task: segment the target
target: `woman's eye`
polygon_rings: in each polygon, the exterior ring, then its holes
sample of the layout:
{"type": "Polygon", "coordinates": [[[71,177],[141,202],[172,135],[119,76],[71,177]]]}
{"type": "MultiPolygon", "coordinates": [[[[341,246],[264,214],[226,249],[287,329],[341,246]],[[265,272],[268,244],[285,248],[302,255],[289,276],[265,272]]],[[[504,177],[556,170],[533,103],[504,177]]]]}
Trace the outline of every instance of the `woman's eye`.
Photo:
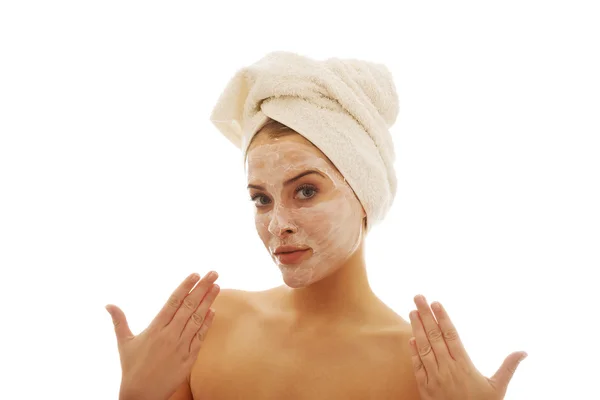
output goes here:
{"type": "Polygon", "coordinates": [[[316,188],[312,186],[302,186],[298,188],[296,192],[300,199],[302,200],[310,198],[314,196],[317,192],[316,188]]]}
{"type": "Polygon", "coordinates": [[[269,204],[270,203],[270,199],[264,195],[258,194],[254,196],[251,199],[255,204],[258,207],[263,207],[269,204]]]}

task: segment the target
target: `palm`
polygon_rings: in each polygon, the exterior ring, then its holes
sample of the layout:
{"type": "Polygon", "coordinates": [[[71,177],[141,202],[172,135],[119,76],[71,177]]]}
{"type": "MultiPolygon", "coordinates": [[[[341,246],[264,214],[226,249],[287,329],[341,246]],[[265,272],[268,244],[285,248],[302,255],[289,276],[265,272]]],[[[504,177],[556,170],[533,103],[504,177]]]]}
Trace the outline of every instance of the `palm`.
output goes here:
{"type": "Polygon", "coordinates": [[[475,368],[464,347],[452,322],[443,307],[438,303],[432,303],[433,314],[424,296],[415,296],[415,301],[418,311],[411,311],[410,318],[414,336],[410,341],[412,353],[413,368],[422,400],[498,400],[504,398],[509,383],[519,363],[527,354],[523,352],[514,352],[507,357],[498,371],[490,378],[486,378],[475,368]]]}

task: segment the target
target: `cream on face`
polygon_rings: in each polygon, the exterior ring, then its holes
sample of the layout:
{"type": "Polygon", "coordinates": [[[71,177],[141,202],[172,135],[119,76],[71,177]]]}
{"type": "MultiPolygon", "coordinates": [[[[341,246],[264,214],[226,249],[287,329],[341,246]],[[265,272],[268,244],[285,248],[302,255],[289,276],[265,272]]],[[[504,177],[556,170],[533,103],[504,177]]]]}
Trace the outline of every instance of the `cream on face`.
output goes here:
{"type": "Polygon", "coordinates": [[[353,191],[341,175],[309,142],[276,140],[252,147],[247,156],[247,176],[251,194],[256,205],[255,217],[256,229],[265,246],[280,269],[285,283],[292,288],[304,287],[327,276],[341,266],[358,247],[362,236],[363,210],[353,191]],[[274,254],[280,246],[292,246],[306,251],[278,256],[274,254]],[[290,181],[302,174],[300,178],[290,181]]]}

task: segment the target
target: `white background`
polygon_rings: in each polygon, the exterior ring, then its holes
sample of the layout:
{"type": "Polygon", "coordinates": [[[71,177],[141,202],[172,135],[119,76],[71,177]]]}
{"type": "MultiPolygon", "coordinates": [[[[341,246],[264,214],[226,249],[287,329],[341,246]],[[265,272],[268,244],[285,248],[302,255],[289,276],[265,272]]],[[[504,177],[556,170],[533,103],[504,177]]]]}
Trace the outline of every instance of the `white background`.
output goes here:
{"type": "Polygon", "coordinates": [[[593,276],[600,265],[600,106],[599,15],[592,1],[410,1],[361,3],[254,1],[238,2],[21,1],[0,4],[0,326],[0,399],[117,399],[121,370],[112,323],[104,306],[112,302],[124,309],[134,334],[144,329],[182,279],[192,272],[219,271],[221,287],[257,291],[282,284],[279,273],[256,235],[239,153],[211,124],[208,117],[222,89],[235,72],[273,50],[295,51],[314,58],[343,57],[359,58],[387,64],[395,78],[401,104],[399,119],[392,129],[397,153],[398,195],[387,220],[374,229],[367,242],[369,280],[381,298],[407,320],[417,292],[446,305],[474,362],[485,375],[492,375],[511,351],[524,350],[529,353],[511,382],[506,399],[599,399],[597,317],[600,302],[593,276]]]}

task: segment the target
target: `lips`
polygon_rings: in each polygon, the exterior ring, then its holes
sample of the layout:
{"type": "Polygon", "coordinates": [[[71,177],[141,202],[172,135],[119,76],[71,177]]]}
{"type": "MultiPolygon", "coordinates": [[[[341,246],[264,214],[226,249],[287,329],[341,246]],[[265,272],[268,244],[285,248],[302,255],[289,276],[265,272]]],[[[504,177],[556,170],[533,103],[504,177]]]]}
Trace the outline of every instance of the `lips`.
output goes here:
{"type": "Polygon", "coordinates": [[[308,256],[310,252],[310,248],[294,246],[283,246],[276,248],[273,254],[276,257],[280,264],[288,265],[300,263],[304,259],[308,256]]]}
{"type": "Polygon", "coordinates": [[[294,252],[308,250],[308,248],[307,247],[295,246],[291,246],[287,245],[289,246],[283,246],[277,247],[273,253],[276,256],[281,254],[292,253],[294,252]]]}

